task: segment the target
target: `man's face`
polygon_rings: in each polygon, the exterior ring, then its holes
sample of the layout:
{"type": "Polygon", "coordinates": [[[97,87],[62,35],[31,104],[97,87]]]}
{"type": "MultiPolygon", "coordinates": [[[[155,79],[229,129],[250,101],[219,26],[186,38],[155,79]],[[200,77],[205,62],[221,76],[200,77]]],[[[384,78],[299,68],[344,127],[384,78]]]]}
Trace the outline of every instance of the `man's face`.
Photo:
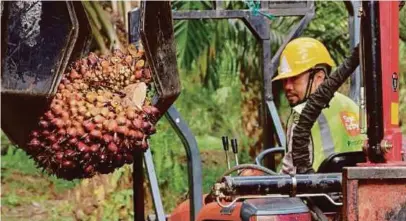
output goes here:
{"type": "Polygon", "coordinates": [[[294,106],[304,99],[308,82],[309,77],[309,73],[305,71],[305,73],[292,77],[285,79],[283,79],[283,88],[285,92],[285,95],[288,101],[291,106],[294,106]]]}
{"type": "MultiPolygon", "coordinates": [[[[309,71],[301,74],[297,76],[285,79],[283,79],[283,88],[285,92],[285,95],[288,101],[291,106],[295,106],[296,105],[305,98],[307,86],[309,81],[310,72],[309,71]]],[[[314,76],[310,93],[314,93],[320,84],[324,81],[325,75],[323,71],[317,71],[314,76]]]]}

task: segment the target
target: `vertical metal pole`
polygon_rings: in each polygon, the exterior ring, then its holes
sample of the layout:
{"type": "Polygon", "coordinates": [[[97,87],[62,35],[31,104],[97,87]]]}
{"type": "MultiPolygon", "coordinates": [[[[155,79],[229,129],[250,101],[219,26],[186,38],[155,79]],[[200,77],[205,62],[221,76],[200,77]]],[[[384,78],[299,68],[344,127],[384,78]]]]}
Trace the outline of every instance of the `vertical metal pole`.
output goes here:
{"type": "Polygon", "coordinates": [[[194,221],[196,219],[199,212],[202,207],[203,202],[202,193],[203,195],[202,184],[202,168],[200,155],[196,140],[186,123],[181,117],[179,113],[173,104],[168,110],[165,115],[180,138],[185,148],[186,153],[188,161],[187,163],[188,169],[189,188],[190,210],[190,220],[194,221]]]}
{"type": "Polygon", "coordinates": [[[152,156],[150,147],[148,148],[144,154],[145,166],[147,170],[150,187],[150,191],[152,196],[153,201],[156,215],[158,221],[165,221],[165,215],[163,206],[160,194],[159,187],[156,175],[152,156]]]}
{"type": "Polygon", "coordinates": [[[134,216],[134,220],[137,221],[141,221],[145,220],[144,201],[144,189],[143,185],[144,181],[143,160],[143,153],[139,151],[138,151],[133,154],[133,161],[134,159],[133,168],[133,196],[134,216]]]}
{"type": "Polygon", "coordinates": [[[367,99],[368,121],[367,119],[368,127],[367,132],[369,140],[368,141],[369,145],[368,152],[368,159],[373,162],[376,163],[384,162],[383,154],[380,147],[380,143],[383,137],[383,118],[382,95],[382,87],[381,47],[379,15],[379,2],[371,1],[364,1],[362,4],[365,15],[363,18],[365,21],[362,26],[362,40],[364,44],[362,46],[363,53],[362,51],[365,67],[364,73],[365,78],[367,99]]]}
{"type": "Polygon", "coordinates": [[[402,137],[399,125],[399,78],[404,77],[399,75],[399,2],[393,1],[381,1],[376,4],[379,4],[379,20],[380,37],[381,65],[382,73],[379,82],[382,89],[382,121],[383,140],[381,145],[385,153],[385,161],[401,161],[401,153],[402,137]]]}
{"type": "MultiPolygon", "coordinates": [[[[144,187],[143,185],[144,181],[143,158],[143,152],[135,152],[133,155],[134,164],[133,162],[133,171],[132,175],[133,179],[133,199],[134,221],[141,221],[145,220],[145,214],[144,207],[145,209],[144,200],[144,187]]],[[[128,13],[129,21],[129,42],[139,47],[139,40],[140,38],[139,33],[140,17],[141,13],[140,9],[136,8],[128,13]]]]}
{"type": "MultiPolygon", "coordinates": [[[[350,37],[350,48],[353,49],[360,41],[360,18],[358,15],[358,10],[361,6],[361,2],[359,1],[353,1],[345,3],[349,5],[347,7],[349,14],[348,24],[350,37]]],[[[362,81],[360,71],[360,70],[359,66],[351,76],[351,81],[349,97],[355,102],[358,104],[360,103],[360,88],[362,84],[362,81]]]]}
{"type": "MultiPolygon", "coordinates": [[[[273,101],[272,88],[272,77],[270,72],[271,70],[271,43],[269,38],[267,39],[261,39],[262,47],[260,59],[262,60],[262,69],[263,87],[264,87],[262,103],[263,119],[264,124],[263,125],[263,150],[270,148],[275,145],[272,145],[274,141],[274,136],[271,136],[274,131],[274,124],[278,131],[278,126],[281,126],[279,118],[276,122],[272,121],[275,120],[272,116],[268,110],[268,101],[273,101]]],[[[268,155],[265,160],[265,166],[274,169],[275,167],[275,161],[273,155],[268,155]]],[[[263,21],[263,28],[269,33],[270,30],[269,25],[266,21],[263,21]]],[[[278,142],[283,142],[284,137],[279,137],[282,134],[276,133],[278,138],[278,142]]]]}

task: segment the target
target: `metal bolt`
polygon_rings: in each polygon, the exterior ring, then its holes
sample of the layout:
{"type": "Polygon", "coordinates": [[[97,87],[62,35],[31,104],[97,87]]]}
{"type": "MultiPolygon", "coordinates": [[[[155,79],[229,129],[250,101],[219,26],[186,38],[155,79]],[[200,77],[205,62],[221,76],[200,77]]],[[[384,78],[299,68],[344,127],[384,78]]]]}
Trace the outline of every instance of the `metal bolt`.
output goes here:
{"type": "Polygon", "coordinates": [[[386,140],[382,140],[381,143],[381,151],[385,153],[389,152],[392,149],[393,145],[390,141],[386,140]]]}

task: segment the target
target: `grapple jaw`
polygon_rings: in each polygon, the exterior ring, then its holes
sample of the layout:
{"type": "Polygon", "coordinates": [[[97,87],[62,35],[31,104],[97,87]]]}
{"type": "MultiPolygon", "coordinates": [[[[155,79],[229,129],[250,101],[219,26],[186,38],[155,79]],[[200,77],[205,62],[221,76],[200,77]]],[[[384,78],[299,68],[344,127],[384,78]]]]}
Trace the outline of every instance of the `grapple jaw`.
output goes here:
{"type": "Polygon", "coordinates": [[[48,100],[56,91],[62,76],[69,62],[76,59],[83,53],[87,51],[91,37],[91,31],[86,14],[81,2],[72,2],[68,1],[58,2],[36,1],[16,1],[14,2],[3,2],[1,16],[2,29],[1,42],[1,59],[2,63],[1,76],[2,119],[1,128],[12,141],[19,145],[24,145],[28,136],[29,131],[34,127],[37,120],[47,106],[48,100]]]}
{"type": "Polygon", "coordinates": [[[161,114],[164,114],[175,101],[180,93],[181,85],[179,75],[177,68],[176,52],[171,7],[170,1],[141,1],[141,13],[139,21],[134,21],[134,23],[139,22],[138,24],[132,24],[139,27],[139,33],[141,42],[145,49],[147,59],[151,69],[157,95],[155,98],[154,104],[159,110],[161,114]]]}
{"type": "MultiPolygon", "coordinates": [[[[35,127],[39,118],[47,108],[52,97],[56,92],[59,84],[68,64],[87,52],[90,44],[91,30],[87,16],[81,2],[71,1],[56,2],[38,1],[30,2],[4,2],[1,13],[2,31],[1,41],[2,45],[1,54],[2,64],[1,77],[2,119],[1,128],[13,143],[23,147],[27,142],[28,135],[35,127]]],[[[144,47],[147,59],[151,69],[156,91],[156,95],[153,103],[159,110],[161,114],[158,119],[164,114],[175,101],[180,92],[180,81],[177,69],[174,35],[170,2],[142,1],[141,6],[141,15],[137,21],[138,27],[136,31],[144,47]]]]}

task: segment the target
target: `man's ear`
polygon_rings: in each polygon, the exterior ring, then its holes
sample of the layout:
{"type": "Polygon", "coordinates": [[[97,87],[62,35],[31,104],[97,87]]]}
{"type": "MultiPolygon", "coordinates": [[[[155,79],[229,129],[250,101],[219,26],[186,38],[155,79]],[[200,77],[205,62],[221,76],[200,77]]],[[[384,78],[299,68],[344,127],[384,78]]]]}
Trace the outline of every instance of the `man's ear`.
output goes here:
{"type": "Polygon", "coordinates": [[[316,79],[320,79],[322,82],[324,80],[326,76],[324,71],[322,70],[320,70],[316,72],[314,78],[316,79]]]}
{"type": "Polygon", "coordinates": [[[325,77],[325,72],[322,70],[320,70],[316,72],[314,76],[314,84],[316,88],[324,81],[325,77]]]}

